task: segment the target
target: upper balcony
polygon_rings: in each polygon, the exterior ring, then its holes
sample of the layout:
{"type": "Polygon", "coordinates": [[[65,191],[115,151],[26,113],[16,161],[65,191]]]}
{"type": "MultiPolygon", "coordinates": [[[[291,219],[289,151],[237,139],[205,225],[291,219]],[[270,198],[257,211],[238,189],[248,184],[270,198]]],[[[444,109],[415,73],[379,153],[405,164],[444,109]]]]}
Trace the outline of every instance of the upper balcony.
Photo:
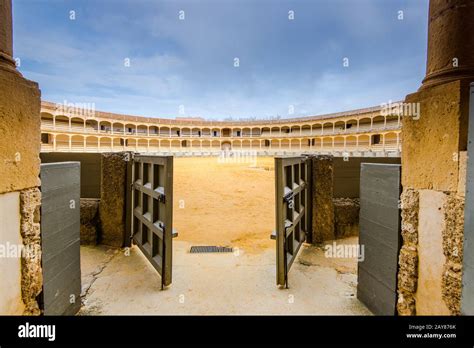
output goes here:
{"type": "Polygon", "coordinates": [[[299,138],[371,133],[397,130],[401,128],[401,121],[399,117],[393,116],[383,116],[365,117],[360,119],[340,120],[326,120],[322,122],[312,124],[294,125],[251,127],[196,127],[178,126],[174,127],[155,125],[147,125],[106,121],[91,119],[83,119],[75,117],[69,118],[65,116],[56,116],[46,113],[42,113],[41,126],[42,130],[60,133],[89,134],[109,135],[130,137],[191,138],[228,138],[232,139],[247,138],[299,138]]]}

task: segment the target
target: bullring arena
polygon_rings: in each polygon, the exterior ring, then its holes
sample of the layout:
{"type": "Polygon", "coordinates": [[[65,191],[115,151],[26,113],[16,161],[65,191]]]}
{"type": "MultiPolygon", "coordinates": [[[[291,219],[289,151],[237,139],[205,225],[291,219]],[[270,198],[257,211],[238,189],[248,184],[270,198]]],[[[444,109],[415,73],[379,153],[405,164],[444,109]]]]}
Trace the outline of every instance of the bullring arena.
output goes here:
{"type": "MultiPolygon", "coordinates": [[[[56,70],[49,60],[59,51],[46,48],[44,40],[33,38],[20,44],[24,48],[35,42],[41,45],[44,62],[37,61],[34,47],[24,58],[21,72],[21,59],[13,54],[12,0],[0,0],[0,122],[3,126],[0,177],[1,248],[0,269],[2,276],[0,315],[135,315],[206,314],[419,315],[474,315],[474,89],[474,35],[464,35],[474,29],[474,3],[470,0],[429,0],[428,29],[395,25],[403,44],[408,33],[428,34],[426,58],[408,52],[362,71],[356,59],[343,58],[344,82],[372,75],[355,94],[343,83],[325,91],[334,99],[319,104],[312,92],[307,109],[317,113],[318,105],[330,105],[337,113],[266,119],[214,120],[188,116],[169,117],[175,101],[159,115],[137,116],[95,110],[95,104],[51,103],[40,96],[57,101],[63,97],[102,99],[79,89],[60,89],[65,85],[46,78],[56,70]],[[404,101],[349,111],[338,110],[336,105],[351,105],[385,101],[391,97],[404,101]],[[406,62],[421,58],[427,63],[425,76],[412,75],[421,67],[405,72],[406,62]],[[393,70],[395,79],[380,79],[381,67],[393,70]],[[43,79],[39,84],[24,77],[23,73],[43,79]],[[390,62],[403,63],[397,70],[390,62]],[[370,94],[371,100],[358,98],[370,94]]],[[[72,56],[66,60],[75,60],[74,73],[88,79],[87,85],[96,86],[100,76],[80,70],[90,55],[72,56]]],[[[121,103],[107,104],[119,111],[140,104],[123,90],[121,103]]],[[[294,80],[284,86],[306,103],[294,80]]],[[[274,76],[289,75],[289,65],[280,65],[274,76]]],[[[338,58],[320,75],[330,77],[338,58]]],[[[132,319],[132,331],[145,332],[142,326],[132,319]]],[[[23,29],[16,37],[31,36],[36,31],[23,29]]],[[[53,24],[64,23],[48,17],[47,22],[57,32],[53,24]]],[[[179,100],[196,100],[194,96],[179,95],[179,100]]],[[[100,63],[97,72],[112,73],[100,63]]],[[[312,54],[308,56],[311,70],[315,67],[312,54]]],[[[216,64],[223,65],[222,56],[216,56],[216,64]]],[[[66,85],[76,75],[65,76],[66,85]]],[[[410,18],[419,25],[421,16],[410,18]]],[[[275,115],[286,101],[269,114],[275,115]]],[[[212,116],[196,105],[203,115],[212,116]]],[[[362,36],[363,43],[374,43],[362,36]]]]}
{"type": "MultiPolygon", "coordinates": [[[[173,225],[179,236],[173,240],[173,285],[165,294],[153,292],[153,287],[147,290],[157,296],[153,306],[143,304],[125,305],[127,293],[134,290],[124,283],[111,297],[106,295],[109,288],[122,278],[133,284],[144,283],[128,265],[131,261],[112,250],[88,246],[82,246],[82,265],[86,287],[85,304],[81,310],[82,314],[144,314],[148,313],[175,314],[284,314],[318,313],[337,314],[368,314],[368,310],[355,299],[356,258],[326,259],[321,248],[306,246],[296,262],[294,280],[296,286],[290,298],[299,297],[299,302],[288,302],[288,293],[267,296],[273,282],[275,243],[270,236],[275,227],[275,156],[322,154],[352,157],[399,157],[401,145],[401,117],[396,115],[383,116],[381,106],[320,116],[260,121],[219,122],[193,118],[182,119],[152,118],[114,114],[43,101],[41,110],[42,152],[89,153],[130,152],[153,155],[173,155],[173,225]],[[208,254],[193,255],[188,252],[193,245],[214,245],[232,248],[233,253],[216,255],[208,254]],[[319,278],[325,285],[321,292],[315,291],[309,283],[319,278]],[[181,297],[193,299],[176,305],[176,299],[181,297]],[[106,270],[96,276],[97,264],[106,270]],[[315,292],[309,297],[307,292],[315,292]]],[[[147,277],[157,278],[137,249],[132,249],[133,264],[151,272],[147,277]]],[[[338,243],[357,245],[357,235],[339,239],[338,243]]]]}
{"type": "Polygon", "coordinates": [[[314,153],[348,152],[353,153],[374,152],[380,155],[393,154],[398,155],[401,147],[401,115],[383,115],[381,106],[326,115],[266,121],[232,122],[205,121],[199,118],[170,119],[166,118],[149,118],[109,113],[60,104],[56,104],[43,101],[41,107],[42,152],[54,151],[63,152],[88,152],[135,151],[139,152],[208,155],[217,153],[223,150],[249,150],[268,155],[309,152],[314,153]]]}

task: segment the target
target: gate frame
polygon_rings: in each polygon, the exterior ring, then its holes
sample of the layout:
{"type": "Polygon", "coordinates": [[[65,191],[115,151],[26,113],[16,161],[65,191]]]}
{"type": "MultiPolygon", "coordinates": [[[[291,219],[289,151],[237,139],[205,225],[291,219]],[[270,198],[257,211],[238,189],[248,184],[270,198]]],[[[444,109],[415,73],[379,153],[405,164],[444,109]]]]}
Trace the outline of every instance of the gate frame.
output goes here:
{"type": "MultiPolygon", "coordinates": [[[[173,156],[158,156],[134,154],[131,159],[131,175],[132,179],[131,186],[130,226],[130,240],[134,242],[149,261],[161,276],[161,288],[163,289],[171,284],[172,280],[172,246],[173,230],[172,226],[173,218],[173,156]],[[143,208],[144,204],[140,206],[140,212],[135,212],[135,190],[144,194],[148,197],[152,197],[152,212],[155,205],[155,198],[160,204],[160,200],[164,199],[165,203],[164,226],[157,227],[154,221],[147,220],[144,216],[143,208]],[[151,252],[143,247],[142,243],[136,239],[136,233],[134,223],[135,219],[138,219],[142,225],[146,225],[151,231],[153,236],[155,229],[163,234],[162,241],[162,248],[161,267],[154,259],[153,254],[154,250],[153,241],[151,241],[151,252]],[[143,182],[137,182],[135,171],[135,165],[139,165],[139,177],[143,178],[143,170],[146,163],[153,165],[160,165],[164,166],[165,180],[163,193],[157,192],[154,187],[150,188],[146,187],[143,182]]],[[[154,179],[154,172],[152,169],[150,181],[153,183],[154,179]]]]}
{"type": "MultiPolygon", "coordinates": [[[[312,166],[312,156],[303,156],[281,157],[277,156],[275,159],[275,194],[276,200],[275,204],[276,214],[276,228],[275,233],[272,239],[276,239],[276,281],[278,286],[284,286],[288,289],[288,273],[303,243],[310,239],[312,234],[312,187],[313,183],[312,166]],[[288,247],[287,243],[288,235],[291,234],[294,242],[296,241],[294,231],[295,219],[291,220],[291,225],[285,225],[285,214],[284,210],[287,204],[294,198],[295,194],[299,196],[302,191],[306,192],[304,209],[300,211],[296,219],[298,224],[304,218],[306,221],[306,231],[302,231],[300,226],[300,232],[304,232],[305,236],[303,240],[299,240],[296,249],[293,246],[292,257],[288,262],[288,247]],[[293,187],[286,195],[284,191],[286,186],[285,167],[291,167],[292,185],[294,185],[294,165],[304,163],[305,165],[305,180],[303,184],[299,183],[297,187],[293,187]]],[[[294,213],[294,203],[291,211],[294,213]]],[[[302,176],[300,171],[300,178],[302,176]]]]}

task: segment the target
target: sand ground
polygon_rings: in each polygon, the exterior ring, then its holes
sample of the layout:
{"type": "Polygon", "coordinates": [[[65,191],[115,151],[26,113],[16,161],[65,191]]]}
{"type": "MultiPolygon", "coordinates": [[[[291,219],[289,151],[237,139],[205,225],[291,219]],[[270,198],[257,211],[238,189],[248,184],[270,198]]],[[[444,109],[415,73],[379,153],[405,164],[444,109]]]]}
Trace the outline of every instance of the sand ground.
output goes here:
{"type": "Polygon", "coordinates": [[[177,240],[204,245],[219,245],[243,248],[248,252],[257,252],[274,247],[274,242],[269,238],[274,227],[275,221],[274,159],[269,157],[259,157],[256,161],[250,160],[246,163],[219,163],[217,158],[176,158],[174,162],[174,227],[178,232],[179,236],[177,240]]]}
{"type": "MultiPolygon", "coordinates": [[[[180,235],[173,240],[173,284],[164,291],[160,291],[160,277],[137,248],[133,247],[130,253],[101,246],[81,248],[81,257],[84,305],[80,314],[281,314],[350,314],[367,315],[371,313],[355,297],[357,277],[356,273],[357,263],[355,259],[326,258],[321,247],[304,245],[289,275],[290,289],[278,289],[275,284],[275,242],[269,238],[274,226],[274,183],[273,158],[259,158],[256,163],[219,163],[216,158],[175,158],[174,169],[174,227],[180,235]],[[191,245],[212,245],[231,246],[237,251],[233,253],[215,254],[189,254],[191,245]]],[[[348,238],[338,243],[357,244],[357,238],[348,238]]]]}

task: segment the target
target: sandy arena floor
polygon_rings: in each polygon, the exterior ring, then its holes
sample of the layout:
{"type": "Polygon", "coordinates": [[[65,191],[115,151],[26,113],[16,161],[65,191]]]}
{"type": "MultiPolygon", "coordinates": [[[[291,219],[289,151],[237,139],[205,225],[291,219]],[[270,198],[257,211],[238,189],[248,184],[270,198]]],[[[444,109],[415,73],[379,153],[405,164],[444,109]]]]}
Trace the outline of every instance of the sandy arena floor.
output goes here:
{"type": "Polygon", "coordinates": [[[178,240],[203,245],[219,245],[243,248],[248,252],[257,252],[274,247],[274,242],[269,238],[275,225],[274,188],[274,158],[258,158],[257,162],[239,163],[218,163],[217,158],[175,158],[174,165],[174,227],[179,234],[178,240]]]}
{"type": "MultiPolygon", "coordinates": [[[[174,158],[174,228],[178,229],[179,237],[173,240],[173,284],[164,291],[160,291],[160,277],[137,248],[133,247],[129,256],[122,251],[101,247],[81,247],[81,257],[84,306],[79,314],[298,314],[350,314],[367,315],[371,313],[355,297],[357,276],[356,271],[357,263],[355,259],[328,259],[321,248],[305,245],[289,274],[290,289],[278,289],[275,284],[275,242],[269,238],[274,226],[274,183],[273,158],[259,158],[256,164],[244,163],[218,163],[217,158],[174,158]],[[189,254],[189,248],[193,245],[218,245],[235,247],[238,252],[221,254],[189,254]]],[[[350,238],[339,242],[352,244],[357,243],[357,238],[350,238]]]]}

